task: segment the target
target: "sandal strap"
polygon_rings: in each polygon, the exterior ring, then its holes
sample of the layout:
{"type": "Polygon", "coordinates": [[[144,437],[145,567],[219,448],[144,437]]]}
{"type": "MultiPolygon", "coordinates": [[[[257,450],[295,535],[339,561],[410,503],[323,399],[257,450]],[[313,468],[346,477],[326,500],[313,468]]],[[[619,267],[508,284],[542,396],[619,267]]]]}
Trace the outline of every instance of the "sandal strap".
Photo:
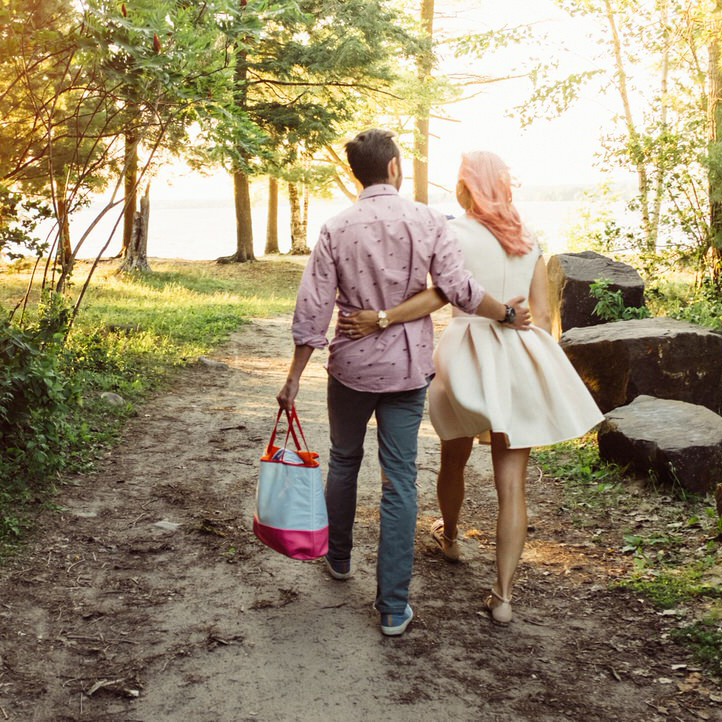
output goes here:
{"type": "Polygon", "coordinates": [[[457,535],[453,538],[448,536],[445,532],[444,528],[443,519],[437,519],[432,525],[431,529],[432,533],[440,531],[442,536],[445,541],[451,544],[456,543],[458,536],[458,528],[457,531],[457,535]]]}
{"type": "Polygon", "coordinates": [[[492,587],[490,591],[491,595],[503,603],[511,604],[511,600],[510,598],[506,598],[501,595],[492,587]]]}

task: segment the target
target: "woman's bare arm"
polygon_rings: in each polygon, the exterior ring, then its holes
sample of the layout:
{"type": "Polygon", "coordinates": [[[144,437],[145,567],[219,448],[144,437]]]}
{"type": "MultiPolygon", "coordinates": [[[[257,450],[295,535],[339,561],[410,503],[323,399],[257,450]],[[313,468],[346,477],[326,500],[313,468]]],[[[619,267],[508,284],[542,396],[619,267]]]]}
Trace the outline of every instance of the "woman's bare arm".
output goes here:
{"type": "Polygon", "coordinates": [[[535,325],[551,334],[551,311],[549,297],[546,265],[542,256],[540,256],[536,264],[530,286],[529,295],[529,304],[533,319],[535,325]]]}
{"type": "MultiPolygon", "coordinates": [[[[413,321],[428,315],[444,306],[448,303],[441,293],[435,288],[430,288],[416,294],[395,307],[386,310],[389,325],[413,321]]],[[[362,337],[379,330],[377,323],[378,319],[378,311],[370,310],[363,310],[347,316],[339,316],[338,327],[341,332],[356,338],[362,337]]]]}
{"type": "MultiPolygon", "coordinates": [[[[389,325],[417,320],[439,309],[447,303],[442,293],[433,287],[415,295],[395,307],[386,310],[389,325]]],[[[353,338],[360,338],[378,331],[378,311],[364,310],[347,316],[340,316],[337,323],[340,332],[353,338]]],[[[476,315],[487,317],[496,320],[503,320],[506,310],[506,305],[499,302],[489,295],[485,294],[476,311],[476,315]]],[[[530,325],[530,312],[523,304],[525,300],[522,296],[509,300],[508,305],[514,308],[516,316],[509,326],[517,330],[527,330],[530,325]]]]}

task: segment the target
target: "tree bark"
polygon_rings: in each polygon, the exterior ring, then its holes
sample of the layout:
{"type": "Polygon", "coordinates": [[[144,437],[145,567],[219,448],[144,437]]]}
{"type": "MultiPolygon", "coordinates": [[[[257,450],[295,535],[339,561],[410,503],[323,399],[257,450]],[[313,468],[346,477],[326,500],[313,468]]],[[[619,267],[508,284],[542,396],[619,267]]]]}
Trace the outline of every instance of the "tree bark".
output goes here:
{"type": "Polygon", "coordinates": [[[310,251],[307,245],[305,236],[303,234],[303,228],[297,183],[289,183],[288,188],[291,216],[291,248],[290,253],[293,255],[308,255],[310,251]]]}
{"type": "MultiPolygon", "coordinates": [[[[236,221],[236,252],[232,255],[216,259],[220,263],[255,261],[253,246],[253,234],[249,183],[249,179],[245,169],[238,166],[233,170],[234,194],[234,201],[236,221]]],[[[248,74],[247,53],[244,48],[247,38],[243,37],[240,41],[243,45],[237,45],[234,73],[234,96],[235,104],[239,110],[244,111],[247,105],[247,84],[248,74]]],[[[240,0],[240,6],[243,10],[247,5],[247,0],[240,0]]],[[[245,157],[243,150],[239,147],[238,152],[245,157]]]]}
{"type": "Polygon", "coordinates": [[[640,140],[632,114],[627,85],[627,76],[622,55],[621,43],[618,32],[614,11],[609,0],[604,0],[607,20],[610,28],[612,47],[616,69],[617,87],[622,102],[630,147],[637,170],[640,210],[642,218],[642,229],[644,234],[647,250],[656,251],[657,229],[652,227],[650,219],[649,201],[650,183],[640,140]]]}
{"type": "MultiPolygon", "coordinates": [[[[430,105],[424,93],[423,99],[417,106],[415,116],[414,154],[413,165],[414,197],[417,202],[428,203],[428,182],[429,142],[429,123],[430,105]]],[[[429,47],[419,55],[417,66],[417,72],[420,83],[425,84],[431,76],[433,64],[433,51],[431,45],[433,34],[434,0],[421,0],[421,22],[422,28],[428,39],[429,47]]]]}
{"type": "Polygon", "coordinates": [[[122,263],[118,272],[125,272],[136,271],[147,272],[151,271],[147,258],[147,247],[150,209],[149,188],[148,186],[140,201],[140,211],[135,213],[131,238],[122,263]]]}
{"type": "Polygon", "coordinates": [[[138,147],[138,137],[133,131],[125,132],[124,141],[124,183],[125,197],[122,244],[120,256],[126,259],[133,236],[137,206],[138,147]]]}
{"type": "Polygon", "coordinates": [[[268,195],[268,213],[267,220],[265,254],[276,254],[279,252],[278,239],[278,180],[273,176],[269,176],[268,195]]]}
{"type": "Polygon", "coordinates": [[[310,187],[308,183],[304,183],[303,188],[302,226],[302,232],[304,240],[307,245],[308,233],[308,213],[310,198],[310,187]]]}
{"type": "MultiPolygon", "coordinates": [[[[668,127],[668,86],[670,51],[668,8],[668,0],[663,0],[659,9],[660,17],[660,23],[663,29],[663,50],[660,89],[660,103],[659,114],[661,135],[665,138],[668,127]]],[[[658,235],[667,166],[666,150],[663,144],[655,162],[656,170],[654,199],[650,219],[650,225],[654,235],[655,247],[658,235]]]]}
{"type": "Polygon", "coordinates": [[[234,191],[234,201],[236,221],[236,251],[233,255],[216,259],[220,263],[245,262],[255,260],[253,248],[253,238],[250,193],[249,180],[247,174],[241,170],[237,170],[233,173],[234,191]]]}
{"type": "Polygon", "coordinates": [[[56,286],[56,290],[59,294],[63,292],[66,282],[71,273],[73,264],[73,253],[70,239],[68,206],[67,199],[67,190],[65,182],[58,182],[56,192],[56,211],[58,230],[57,261],[60,267],[60,274],[56,286]]]}
{"type": "Polygon", "coordinates": [[[712,16],[709,48],[708,89],[708,130],[709,138],[708,161],[708,183],[710,207],[711,272],[714,283],[719,287],[722,282],[722,72],[720,68],[720,49],[722,34],[722,0],[718,0],[712,16]]]}

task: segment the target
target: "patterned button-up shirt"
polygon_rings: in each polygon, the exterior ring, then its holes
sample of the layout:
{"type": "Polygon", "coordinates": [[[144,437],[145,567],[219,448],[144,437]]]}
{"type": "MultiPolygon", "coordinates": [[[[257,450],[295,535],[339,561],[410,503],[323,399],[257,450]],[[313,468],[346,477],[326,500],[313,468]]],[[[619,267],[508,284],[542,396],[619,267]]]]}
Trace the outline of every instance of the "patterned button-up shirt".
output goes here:
{"type": "MultiPolygon", "coordinates": [[[[337,215],[325,224],[304,272],[299,289],[293,323],[293,336],[295,344],[323,348],[327,345],[326,333],[336,305],[341,313],[367,309],[381,310],[393,307],[426,288],[429,273],[434,284],[453,305],[468,313],[474,313],[485,292],[464,267],[460,248],[443,215],[427,206],[404,199],[392,185],[380,184],[365,188],[355,205],[337,215]]],[[[433,325],[429,316],[416,321],[394,325],[358,340],[336,333],[329,347],[328,372],[340,382],[356,390],[372,392],[393,392],[422,388],[433,371],[433,325]]]]}

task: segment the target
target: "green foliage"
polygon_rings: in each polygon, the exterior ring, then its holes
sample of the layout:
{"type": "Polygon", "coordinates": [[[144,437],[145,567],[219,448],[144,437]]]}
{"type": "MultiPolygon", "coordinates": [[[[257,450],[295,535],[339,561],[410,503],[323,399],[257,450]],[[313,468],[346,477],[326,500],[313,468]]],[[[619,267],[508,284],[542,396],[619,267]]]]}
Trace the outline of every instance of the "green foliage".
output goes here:
{"type": "Polygon", "coordinates": [[[662,609],[672,609],[681,604],[700,597],[718,598],[722,596],[722,591],[717,586],[701,582],[702,570],[697,566],[673,570],[667,569],[662,570],[648,569],[643,572],[635,572],[629,577],[619,582],[617,586],[645,595],[654,605],[662,609]]]}
{"type": "Polygon", "coordinates": [[[11,259],[21,258],[28,251],[35,256],[39,256],[46,251],[49,243],[38,240],[34,235],[35,228],[40,221],[51,217],[52,211],[48,205],[41,201],[25,197],[18,192],[14,192],[0,183],[0,252],[6,254],[11,259]]]}
{"type": "MultiPolygon", "coordinates": [[[[223,34],[236,45],[232,50],[234,66],[233,84],[218,97],[219,105],[210,112],[202,130],[202,142],[194,148],[194,164],[201,166],[209,160],[250,173],[270,173],[292,180],[305,179],[308,158],[343,135],[347,125],[360,114],[364,116],[363,124],[368,125],[370,115],[378,115],[378,103],[389,104],[398,100],[393,84],[404,63],[418,45],[418,40],[408,29],[408,20],[395,4],[386,0],[352,0],[340,1],[300,0],[293,2],[249,6],[245,13],[233,16],[221,28],[223,34]],[[247,119],[246,127],[238,127],[237,118],[247,119]],[[369,113],[371,104],[377,108],[369,113]]],[[[328,172],[320,179],[329,180],[328,172]]]]}
{"type": "Polygon", "coordinates": [[[601,278],[594,281],[590,287],[590,295],[597,300],[593,313],[604,321],[613,321],[648,318],[650,314],[648,310],[645,306],[639,307],[625,307],[621,290],[611,291],[609,287],[611,283],[608,279],[601,278]]]}
{"type": "Polygon", "coordinates": [[[697,660],[716,676],[722,679],[722,627],[710,620],[704,620],[691,625],[687,625],[672,631],[671,638],[691,648],[697,660]]]}
{"type": "Polygon", "coordinates": [[[34,489],[41,487],[64,467],[64,456],[67,450],[82,439],[82,428],[74,428],[68,421],[79,405],[78,387],[62,373],[59,355],[68,320],[68,310],[56,296],[47,297],[40,308],[37,323],[22,330],[4,318],[0,319],[0,541],[5,533],[18,534],[22,523],[9,508],[14,498],[27,499],[34,489]]]}
{"type": "Polygon", "coordinates": [[[624,493],[622,470],[617,465],[605,462],[600,459],[596,442],[590,435],[576,440],[561,443],[548,448],[536,449],[532,452],[532,457],[545,475],[562,483],[565,509],[574,511],[573,520],[576,525],[584,526],[587,522],[585,510],[593,509],[602,510],[623,505],[624,493]]]}
{"type": "MultiPolygon", "coordinates": [[[[171,378],[172,370],[207,352],[247,318],[292,311],[302,266],[279,262],[260,262],[235,268],[193,263],[159,264],[154,275],[108,275],[103,281],[95,282],[88,291],[88,305],[63,346],[62,341],[67,328],[69,305],[57,294],[49,294],[29,310],[30,321],[22,330],[3,319],[0,323],[0,544],[21,534],[37,503],[47,498],[62,472],[87,469],[100,449],[112,439],[137,402],[171,378]],[[128,403],[123,407],[110,407],[99,398],[103,391],[118,392],[128,403]]],[[[26,281],[17,269],[11,277],[5,276],[0,284],[0,307],[14,306],[18,295],[24,292],[26,281]]]]}
{"type": "Polygon", "coordinates": [[[648,303],[654,315],[670,317],[691,322],[713,329],[722,329],[722,297],[719,291],[711,280],[707,279],[699,286],[690,281],[682,281],[660,278],[648,285],[646,293],[648,303]]]}
{"type": "MultiPolygon", "coordinates": [[[[533,87],[530,97],[513,112],[525,123],[565,113],[585,92],[607,96],[616,108],[616,115],[604,125],[599,144],[598,161],[602,169],[622,168],[636,175],[637,192],[626,208],[634,218],[631,228],[623,228],[617,219],[605,219],[596,239],[604,250],[632,249],[641,254],[638,264],[646,270],[653,270],[659,248],[675,249],[680,259],[693,263],[697,269],[714,272],[714,263],[707,254],[715,234],[710,229],[710,193],[720,195],[720,143],[709,144],[708,72],[707,61],[709,50],[720,40],[711,15],[713,6],[702,3],[684,4],[663,2],[643,3],[626,0],[557,0],[557,4],[572,18],[579,18],[591,48],[596,48],[587,59],[572,58],[568,48],[556,46],[553,62],[537,64],[529,74],[533,87]]],[[[543,33],[535,33],[536,43],[549,43],[543,33]]]]}
{"type": "Polygon", "coordinates": [[[541,467],[548,479],[560,485],[563,499],[559,512],[569,525],[585,528],[590,539],[610,552],[614,549],[631,560],[631,568],[611,586],[645,597],[658,608],[675,611],[678,616],[703,619],[672,632],[672,637],[689,648],[708,670],[719,676],[722,656],[722,628],[720,624],[722,592],[719,583],[722,555],[720,544],[722,525],[711,497],[671,498],[649,484],[640,485],[639,481],[625,476],[621,468],[605,464],[599,459],[597,446],[591,437],[581,439],[534,451],[532,458],[541,467]]]}

